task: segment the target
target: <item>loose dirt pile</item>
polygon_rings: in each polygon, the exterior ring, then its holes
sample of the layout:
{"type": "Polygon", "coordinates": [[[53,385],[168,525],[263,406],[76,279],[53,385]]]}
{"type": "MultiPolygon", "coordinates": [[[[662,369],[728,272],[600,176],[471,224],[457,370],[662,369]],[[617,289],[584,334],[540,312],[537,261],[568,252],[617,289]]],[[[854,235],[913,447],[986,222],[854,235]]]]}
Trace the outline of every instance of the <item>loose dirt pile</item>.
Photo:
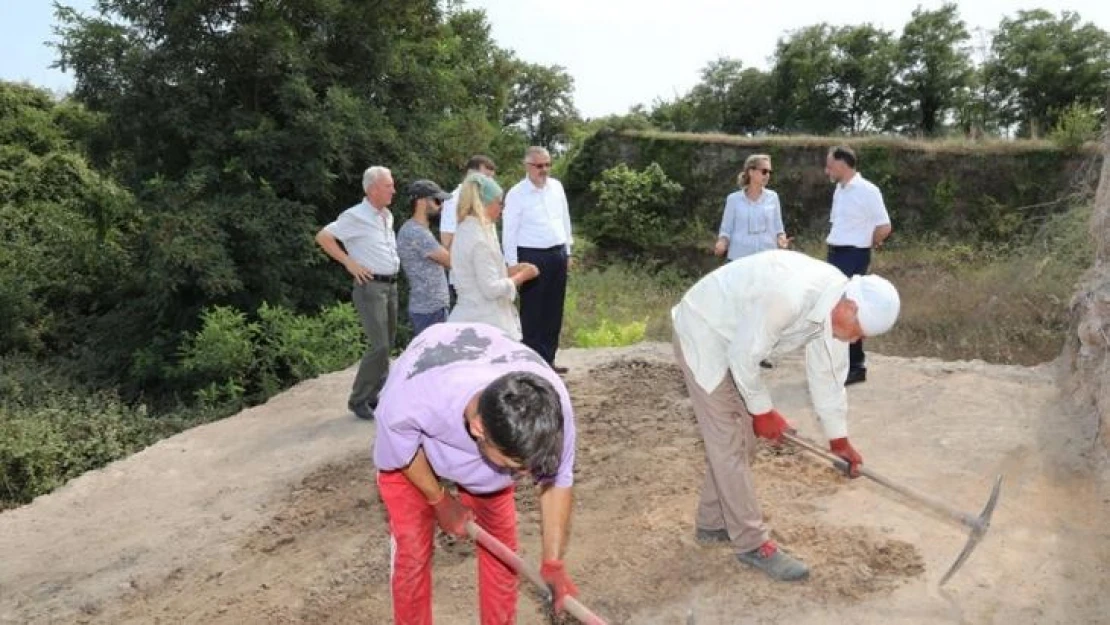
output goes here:
{"type": "MultiPolygon", "coordinates": [[[[1055,397],[1050,372],[873,357],[872,380],[853,393],[853,438],[871,465],[974,510],[980,505],[993,471],[1006,469],[1009,481],[990,536],[943,597],[929,587],[951,562],[967,535],[960,529],[884,496],[879,487],[843,477],[820,461],[793,449],[761,449],[756,462],[757,487],[776,539],[812,566],[810,581],[777,585],[737,564],[728,547],[700,547],[693,542],[692,516],[704,468],[703,449],[679,372],[669,358],[669,346],[645,345],[623,350],[568,351],[579,432],[576,496],[568,565],[587,605],[614,623],[683,623],[692,609],[698,623],[915,623],[978,622],[1095,623],[1105,612],[1107,537],[1103,491],[1072,468],[1064,470],[1036,451],[1037,420],[1055,397]],[[953,419],[956,405],[974,422],[953,419]]],[[[373,426],[340,414],[349,371],[309,383],[243,415],[177,436],[21,509],[0,515],[0,553],[16,555],[0,563],[0,622],[167,623],[390,623],[389,554],[384,508],[377,497],[369,455],[373,426]]],[[[439,536],[434,570],[436,623],[476,623],[475,561],[470,543],[439,536]]],[[[802,429],[812,428],[800,362],[790,359],[768,374],[780,406],[802,429]]],[[[523,483],[518,490],[522,552],[534,564],[539,554],[538,513],[533,489],[523,483]]],[[[523,583],[518,623],[549,623],[535,591],[523,583]]]]}

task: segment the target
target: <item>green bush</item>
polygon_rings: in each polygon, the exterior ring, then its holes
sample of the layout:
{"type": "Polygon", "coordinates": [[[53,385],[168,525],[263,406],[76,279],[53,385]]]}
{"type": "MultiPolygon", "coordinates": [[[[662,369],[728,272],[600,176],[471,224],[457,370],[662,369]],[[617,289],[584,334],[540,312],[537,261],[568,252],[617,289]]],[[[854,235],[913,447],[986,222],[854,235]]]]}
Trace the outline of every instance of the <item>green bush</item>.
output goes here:
{"type": "Polygon", "coordinates": [[[590,189],[597,197],[596,206],[583,217],[584,228],[598,244],[609,249],[638,252],[668,246],[676,240],[678,233],[675,229],[675,211],[683,190],[681,185],[669,179],[658,163],[653,162],[641,171],[633,170],[623,163],[602,172],[601,177],[590,184],[590,189]]]}
{"type": "Polygon", "coordinates": [[[204,408],[237,407],[263,401],[291,384],[346,367],[357,360],[364,350],[365,342],[357,313],[348,301],[321,309],[317,315],[302,315],[280,306],[262,305],[257,312],[257,320],[251,321],[245,313],[233,308],[218,306],[207,309],[202,313],[202,327],[186,339],[181,347],[179,375],[188,380],[198,403],[204,408]]]}
{"type": "Polygon", "coordinates": [[[44,366],[24,356],[8,355],[0,359],[0,508],[31,501],[34,497],[48,492],[86,471],[98,468],[135,452],[155,441],[218,415],[214,413],[176,410],[160,417],[151,416],[144,404],[128,405],[111,392],[96,392],[76,384],[61,370],[44,366]]]}
{"type": "Polygon", "coordinates": [[[616,347],[630,345],[640,342],[644,339],[647,325],[647,321],[634,321],[624,324],[618,324],[604,317],[598,326],[592,329],[580,328],[575,332],[575,344],[580,347],[588,348],[601,347],[616,347]]]}
{"type": "Polygon", "coordinates": [[[347,367],[361,356],[365,348],[365,340],[358,315],[351,302],[342,302],[323,309],[315,316],[297,315],[284,308],[264,305],[257,311],[263,328],[261,344],[263,359],[277,371],[285,371],[294,380],[302,380],[347,367]]]}
{"type": "Polygon", "coordinates": [[[1097,139],[1101,126],[1098,109],[1089,105],[1074,102],[1063,111],[1056,125],[1050,133],[1049,138],[1065,149],[1077,149],[1086,143],[1097,139]]]}
{"type": "Polygon", "coordinates": [[[564,318],[561,343],[568,346],[585,347],[622,346],[645,340],[669,340],[671,327],[669,312],[692,281],[673,268],[653,273],[640,265],[617,262],[601,268],[577,269],[570,274],[564,308],[564,318]]]}

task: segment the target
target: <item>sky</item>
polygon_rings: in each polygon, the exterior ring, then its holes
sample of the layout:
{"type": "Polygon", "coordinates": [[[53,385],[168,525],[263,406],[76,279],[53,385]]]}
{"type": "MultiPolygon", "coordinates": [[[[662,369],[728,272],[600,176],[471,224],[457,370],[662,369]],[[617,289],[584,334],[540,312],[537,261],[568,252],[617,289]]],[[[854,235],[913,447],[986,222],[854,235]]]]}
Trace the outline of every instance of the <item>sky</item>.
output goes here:
{"type": "MultiPolygon", "coordinates": [[[[464,0],[465,7],[485,9],[496,41],[528,62],[563,66],[575,80],[575,103],[585,118],[624,113],[635,104],[649,105],[658,98],[671,99],[688,91],[698,82],[700,69],[721,55],[739,59],[746,65],[768,70],[776,41],[789,31],[822,22],[838,25],[870,23],[898,34],[917,6],[929,9],[941,7],[943,0],[883,0],[879,2],[838,2],[826,0],[689,0],[669,1],[637,0],[464,0]]],[[[72,77],[50,68],[57,54],[46,42],[54,38],[52,0],[0,0],[0,79],[23,80],[62,93],[72,88],[72,77]]],[[[1018,10],[1041,8],[1057,13],[1068,10],[1110,32],[1110,0],[978,0],[958,3],[960,12],[969,29],[993,30],[1004,16],[1015,16],[1018,10]]],[[[64,4],[89,12],[94,0],[62,0],[64,4]]]]}

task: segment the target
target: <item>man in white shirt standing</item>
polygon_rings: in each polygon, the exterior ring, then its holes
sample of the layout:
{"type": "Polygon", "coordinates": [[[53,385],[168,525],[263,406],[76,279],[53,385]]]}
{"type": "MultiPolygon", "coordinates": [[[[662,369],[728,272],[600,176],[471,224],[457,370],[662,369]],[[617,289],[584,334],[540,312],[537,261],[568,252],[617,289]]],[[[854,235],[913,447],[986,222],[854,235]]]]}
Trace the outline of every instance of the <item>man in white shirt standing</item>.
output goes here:
{"type": "MultiPolygon", "coordinates": [[[[450,251],[456,230],[458,219],[458,204],[461,187],[461,182],[452,192],[449,198],[444,202],[439,221],[440,241],[445,249],[450,251]]],[[[481,154],[472,156],[467,162],[465,178],[474,172],[493,178],[496,173],[496,167],[494,161],[489,157],[481,154]]],[[[457,300],[454,283],[448,271],[448,285],[450,303],[452,307],[457,300]]]]}
{"type": "Polygon", "coordinates": [[[394,181],[389,168],[374,166],[364,171],[362,182],[365,196],[361,202],[346,210],[316,234],[316,241],[329,256],[344,266],[354,280],[352,299],[370,344],[369,349],[361,360],[348,401],[348,407],[359,418],[370,420],[377,405],[379,393],[385,382],[389,368],[389,355],[396,335],[398,304],[397,280],[400,266],[392,214],[388,207],[395,193],[394,181]]]}
{"type": "MultiPolygon", "coordinates": [[[[441,213],[439,226],[441,243],[446,249],[450,250],[457,226],[457,207],[461,188],[461,184],[454,189],[449,198],[445,202],[441,213]]],[[[483,155],[474,155],[468,161],[466,165],[467,170],[464,179],[472,173],[479,173],[492,178],[496,173],[495,163],[490,157],[483,155]]]]}
{"type": "MultiPolygon", "coordinates": [[[[879,248],[892,231],[890,220],[880,189],[856,171],[857,157],[849,147],[837,146],[829,150],[826,161],[826,173],[836,185],[830,215],[831,228],[827,240],[827,261],[837,267],[848,277],[866,274],[869,269],[872,248],[879,248]]],[[[845,386],[866,381],[865,356],[862,339],[852,343],[850,350],[850,366],[845,381],[845,386]]]]}
{"type": "Polygon", "coordinates": [[[732,261],[701,278],[672,310],[674,352],[684,377],[705,447],[707,466],[696,515],[695,539],[701,543],[731,543],[738,560],[784,582],[808,577],[808,566],[780,550],[770,536],[757,500],[749,463],[756,452],[756,437],[777,441],[792,427],[776,409],[761,376],[759,361],[805,347],[807,380],[812,403],[833,452],[848,462],[851,476],[856,477],[863,460],[848,441],[847,396],[843,383],[848,367],[848,342],[888,331],[896,321],[900,306],[899,294],[887,280],[871,275],[848,278],[829,264],[794,251],[772,250],[732,261]]]}
{"type": "Polygon", "coordinates": [[[568,204],[561,182],[549,176],[552,160],[546,148],[533,146],[527,149],[524,160],[527,176],[507,193],[504,201],[502,245],[506,262],[511,267],[519,263],[530,263],[539,268],[539,276],[525,284],[520,290],[520,314],[524,343],[538,353],[559,373],[566,373],[567,368],[554,365],[562,323],[568,271],[571,261],[570,253],[573,242],[568,204]]]}

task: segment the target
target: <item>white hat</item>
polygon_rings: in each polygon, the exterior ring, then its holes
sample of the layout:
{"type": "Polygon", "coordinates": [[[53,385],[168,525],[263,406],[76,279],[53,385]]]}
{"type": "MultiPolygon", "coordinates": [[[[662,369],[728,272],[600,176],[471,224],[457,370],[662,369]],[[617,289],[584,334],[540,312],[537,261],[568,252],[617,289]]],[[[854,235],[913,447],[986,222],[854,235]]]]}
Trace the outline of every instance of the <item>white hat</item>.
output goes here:
{"type": "Polygon", "coordinates": [[[896,289],[889,281],[874,275],[858,275],[851,278],[845,290],[845,296],[857,304],[858,309],[857,317],[864,336],[871,337],[885,333],[894,325],[900,310],[900,299],[896,289]]]}

